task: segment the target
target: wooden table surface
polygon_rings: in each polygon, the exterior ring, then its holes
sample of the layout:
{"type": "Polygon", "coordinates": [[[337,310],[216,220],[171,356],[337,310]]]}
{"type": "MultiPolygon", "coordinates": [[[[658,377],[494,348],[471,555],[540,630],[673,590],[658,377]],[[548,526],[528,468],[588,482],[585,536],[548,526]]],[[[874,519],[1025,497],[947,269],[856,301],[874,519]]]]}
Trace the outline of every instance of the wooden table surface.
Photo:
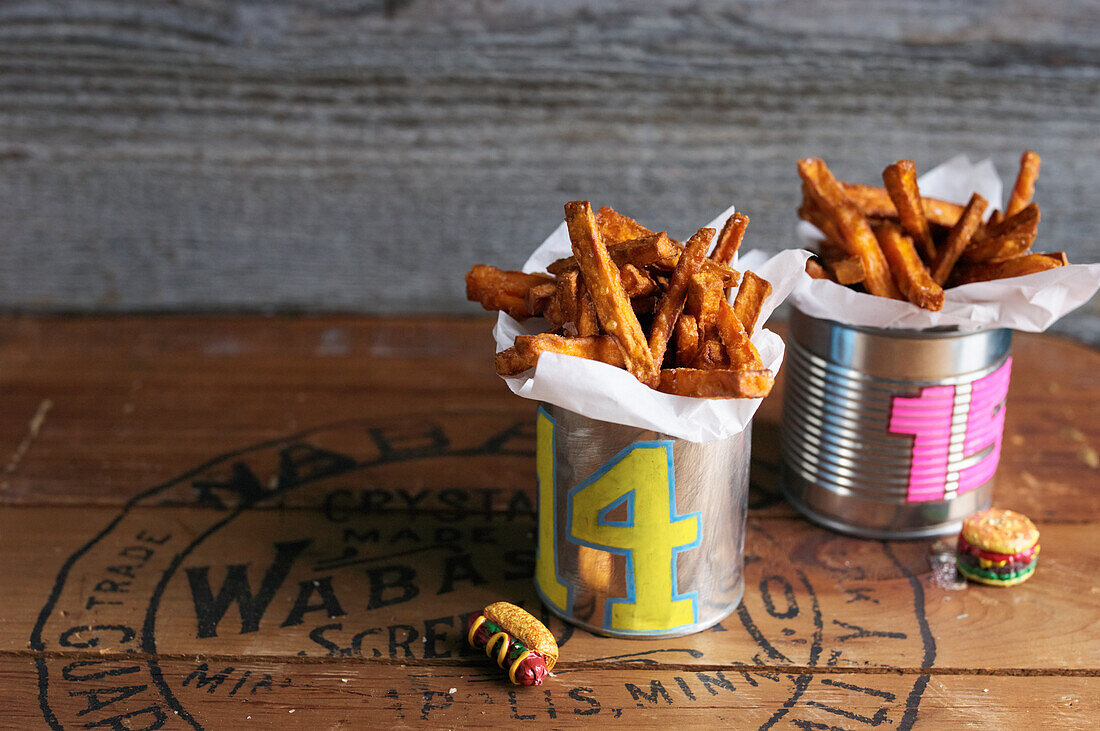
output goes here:
{"type": "Polygon", "coordinates": [[[679,639],[646,642],[601,638],[550,620],[563,649],[555,676],[540,688],[513,688],[487,659],[462,649],[461,629],[468,613],[501,598],[541,611],[531,583],[534,552],[533,404],[511,395],[493,373],[488,319],[172,317],[7,318],[0,321],[0,565],[7,597],[0,612],[0,691],[5,726],[70,728],[423,727],[719,724],[741,728],[1086,728],[1100,721],[1100,463],[1099,459],[1100,352],[1056,337],[1018,335],[995,504],[1032,515],[1042,532],[1043,554],[1035,578],[1016,588],[945,588],[930,580],[930,540],[887,543],[842,537],[800,520],[776,494],[778,393],[766,401],[756,421],[743,607],[710,631],[679,639]]]}

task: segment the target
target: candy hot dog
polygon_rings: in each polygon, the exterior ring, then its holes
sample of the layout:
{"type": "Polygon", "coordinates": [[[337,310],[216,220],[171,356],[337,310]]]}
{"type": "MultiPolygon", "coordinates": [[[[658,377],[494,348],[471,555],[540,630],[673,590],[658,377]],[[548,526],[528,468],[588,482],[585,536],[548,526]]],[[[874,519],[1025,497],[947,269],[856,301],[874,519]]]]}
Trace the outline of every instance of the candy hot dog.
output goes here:
{"type": "Polygon", "coordinates": [[[467,640],[475,649],[484,649],[487,655],[497,661],[498,665],[508,671],[509,678],[513,684],[526,686],[539,685],[554,667],[558,657],[558,647],[553,635],[541,622],[521,608],[506,602],[499,602],[487,606],[482,612],[471,616],[467,625],[467,640]]]}

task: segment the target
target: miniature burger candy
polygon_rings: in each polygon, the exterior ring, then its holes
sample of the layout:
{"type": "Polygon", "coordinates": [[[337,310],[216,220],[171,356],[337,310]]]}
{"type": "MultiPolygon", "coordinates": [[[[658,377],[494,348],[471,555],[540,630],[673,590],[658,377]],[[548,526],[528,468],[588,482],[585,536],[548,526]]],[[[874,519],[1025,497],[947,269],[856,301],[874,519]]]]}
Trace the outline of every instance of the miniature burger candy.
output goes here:
{"type": "Polygon", "coordinates": [[[1039,533],[1032,521],[1023,515],[1012,511],[991,508],[974,514],[964,521],[957,545],[958,570],[970,580],[994,586],[1011,586],[1027,580],[1034,572],[1040,547],[1038,543],[1039,533]]]}
{"type": "Polygon", "coordinates": [[[477,649],[484,649],[488,656],[495,659],[500,667],[507,669],[509,678],[513,684],[526,686],[541,685],[543,680],[553,668],[558,658],[558,646],[552,633],[532,615],[521,608],[506,602],[499,602],[486,606],[482,612],[471,615],[467,625],[467,638],[470,645],[477,649]]]}

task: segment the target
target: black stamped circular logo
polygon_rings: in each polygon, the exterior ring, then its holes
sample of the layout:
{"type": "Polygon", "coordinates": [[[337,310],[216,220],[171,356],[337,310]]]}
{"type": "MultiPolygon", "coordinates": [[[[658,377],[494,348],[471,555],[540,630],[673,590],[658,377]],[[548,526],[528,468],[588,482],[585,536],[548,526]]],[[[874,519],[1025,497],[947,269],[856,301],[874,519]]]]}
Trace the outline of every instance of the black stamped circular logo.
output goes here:
{"type": "MultiPolygon", "coordinates": [[[[203,709],[210,700],[285,702],[296,697],[294,666],[279,658],[367,658],[454,668],[468,683],[408,673],[403,686],[383,689],[390,720],[446,723],[462,693],[501,708],[507,718],[551,723],[562,714],[618,718],[667,703],[690,706],[733,691],[774,684],[783,702],[743,720],[761,728],[833,718],[839,726],[912,726],[928,675],[916,675],[905,694],[814,670],[846,668],[847,651],[869,641],[892,647],[899,666],[930,668],[936,651],[924,617],[921,585],[884,543],[850,542],[885,556],[908,586],[905,626],[879,627],[861,619],[900,599],[879,597],[860,572],[866,556],[853,555],[845,566],[830,535],[811,530],[794,546],[757,525],[750,527],[745,600],[735,615],[708,632],[747,632],[758,651],[743,673],[683,672],[661,677],[656,657],[686,653],[694,659],[729,665],[728,658],[706,658],[707,633],[688,642],[634,643],[613,659],[632,665],[614,689],[571,684],[568,671],[561,672],[535,705],[486,672],[481,682],[467,670],[475,653],[460,642],[468,615],[502,595],[540,614],[564,645],[574,631],[543,611],[533,591],[535,508],[529,491],[535,447],[534,423],[489,414],[462,414],[339,423],[223,454],[133,498],[94,538],[63,562],[29,641],[36,655],[42,716],[53,728],[205,728],[203,709]],[[857,713],[811,700],[815,685],[881,702],[881,711],[857,713]],[[803,565],[837,581],[845,606],[824,606],[803,565]],[[394,519],[395,511],[415,514],[415,519],[394,519]]],[[[608,661],[611,656],[576,663],[573,668],[608,661]]]]}

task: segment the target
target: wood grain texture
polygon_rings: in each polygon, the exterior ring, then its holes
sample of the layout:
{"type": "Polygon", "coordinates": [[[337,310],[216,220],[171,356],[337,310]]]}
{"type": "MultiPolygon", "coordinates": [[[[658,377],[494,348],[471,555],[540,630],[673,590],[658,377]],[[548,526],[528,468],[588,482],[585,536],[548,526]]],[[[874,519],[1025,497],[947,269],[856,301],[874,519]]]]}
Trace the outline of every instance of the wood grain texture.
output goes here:
{"type": "MultiPolygon", "coordinates": [[[[760,728],[778,713],[781,729],[906,727],[910,677],[845,673],[786,676],[771,673],[642,669],[632,675],[587,667],[558,674],[545,689],[511,691],[477,664],[447,668],[427,667],[412,671],[392,666],[240,660],[212,662],[193,658],[159,662],[164,680],[192,719],[203,728],[350,729],[391,725],[400,728],[586,728],[607,723],[637,728],[667,728],[689,724],[708,727],[760,728]],[[787,711],[793,677],[806,683],[805,689],[787,711]]],[[[936,676],[931,680],[927,699],[921,703],[918,728],[1087,728],[1100,711],[1100,679],[1093,677],[936,676]]],[[[92,723],[129,713],[137,714],[130,723],[151,723],[160,714],[169,722],[164,728],[188,728],[167,704],[146,690],[92,711],[86,694],[62,699],[57,716],[92,723]]],[[[37,670],[29,658],[0,658],[0,685],[13,690],[4,718],[16,728],[39,728],[43,722],[34,693],[37,670]]],[[[94,659],[72,669],[73,676],[143,668],[141,662],[94,659]]],[[[96,680],[64,683],[65,689],[78,694],[112,685],[96,680]]],[[[57,676],[81,660],[49,659],[46,666],[57,676]]]]}
{"type": "MultiPolygon", "coordinates": [[[[41,629],[41,652],[111,656],[141,651],[163,657],[251,658],[340,658],[450,666],[479,656],[464,646],[462,629],[467,615],[503,598],[540,613],[563,647],[555,673],[583,667],[625,668],[650,658],[679,667],[700,669],[743,665],[785,670],[818,667],[918,673],[934,664],[938,670],[1100,674],[1100,589],[1088,582],[1100,569],[1100,552],[1078,548],[1088,542],[1096,525],[1040,524],[1043,551],[1034,577],[1011,592],[976,585],[960,590],[940,586],[931,578],[930,540],[889,544],[840,536],[797,519],[750,519],[746,540],[745,595],[740,609],[714,628],[687,637],[647,641],[601,637],[569,626],[544,611],[532,583],[534,518],[412,512],[343,516],[335,520],[321,508],[294,511],[250,510],[233,517],[219,511],[137,507],[97,543],[87,548],[61,585],[54,612],[41,629]],[[307,542],[252,627],[232,601],[212,626],[202,624],[193,573],[199,570],[216,597],[234,565],[245,565],[249,585],[256,593],[281,544],[307,542]],[[151,611],[153,645],[108,627],[141,627],[151,611]],[[108,568],[132,565],[134,577],[117,588],[120,575],[108,568]],[[328,586],[334,603],[322,607],[319,585],[328,586]],[[914,603],[913,580],[922,588],[919,604],[914,603]],[[178,568],[170,561],[186,548],[178,568]],[[303,587],[311,600],[300,606],[303,587]]],[[[58,579],[50,555],[67,556],[87,545],[119,515],[118,509],[15,508],[0,517],[3,575],[21,590],[10,598],[0,630],[0,653],[26,650],[45,599],[58,579]],[[39,558],[30,562],[16,548],[33,545],[39,558]],[[73,526],[66,536],[50,537],[51,525],[73,526]]]]}
{"type": "Polygon", "coordinates": [[[101,316],[76,318],[0,317],[0,570],[7,592],[0,609],[0,686],[5,722],[18,727],[220,728],[230,726],[337,728],[380,725],[421,727],[580,726],[602,721],[652,727],[691,723],[773,728],[1090,727],[1097,717],[1100,635],[1095,479],[1097,351],[1050,335],[1018,337],[997,503],[1035,516],[1043,547],[1036,576],[1015,589],[945,584],[931,575],[932,540],[886,543],[839,536],[800,520],[778,499],[774,481],[779,394],[769,397],[754,424],[754,460],[741,606],[717,626],[689,637],[642,642],[598,637],[547,615],[531,582],[535,542],[532,405],[510,394],[491,371],[489,319],[319,317],[101,316]],[[563,648],[555,676],[540,689],[515,689],[483,655],[462,645],[466,615],[503,598],[542,614],[563,648]]]}
{"type": "MultiPolygon", "coordinates": [[[[1039,248],[1068,251],[1072,261],[1100,260],[1095,221],[1100,83],[1100,13],[1092,3],[971,2],[962,5],[892,2],[661,3],[530,3],[367,2],[359,4],[186,2],[153,6],[117,0],[75,7],[35,0],[0,9],[0,303],[9,308],[68,310],[302,309],[376,312],[474,312],[461,295],[461,275],[473,262],[515,267],[560,220],[561,202],[582,197],[613,205],[677,236],[691,231],[732,201],[753,218],[745,247],[775,250],[792,245],[798,192],[794,160],[821,154],[843,178],[874,183],[885,164],[909,156],[922,170],[958,152],[991,157],[1009,179],[1024,147],[1044,156],[1036,198],[1044,210],[1039,248]]],[[[1100,342],[1100,305],[1095,301],[1056,327],[1094,344],[1100,342]]]]}
{"type": "MultiPolygon", "coordinates": [[[[392,486],[391,473],[408,469],[405,465],[379,462],[331,492],[288,493],[279,505],[317,507],[330,503],[341,512],[369,507],[448,509],[437,494],[447,489],[464,491],[469,508],[487,502],[494,511],[534,510],[532,403],[514,396],[492,370],[489,318],[460,319],[323,317],[279,318],[191,316],[120,317],[0,318],[0,504],[120,505],[139,492],[173,479],[218,455],[270,441],[275,447],[301,442],[370,460],[378,459],[384,448],[434,451],[435,462],[424,462],[414,489],[402,494],[392,486]],[[451,470],[461,451],[482,448],[477,471],[451,470]],[[31,423],[46,408],[36,430],[31,423]]],[[[1090,414],[1100,395],[1100,352],[1068,340],[1019,333],[1013,343],[1014,368],[997,489],[998,503],[1042,520],[1095,521],[1100,515],[1100,495],[1081,474],[1095,475],[1100,425],[1090,414]]],[[[780,370],[777,386],[755,417],[752,508],[757,515],[793,516],[776,489],[783,374],[780,370]]],[[[278,459],[263,464],[262,482],[277,478],[278,459]]],[[[199,489],[178,497],[191,505],[205,499],[199,489]]]]}

